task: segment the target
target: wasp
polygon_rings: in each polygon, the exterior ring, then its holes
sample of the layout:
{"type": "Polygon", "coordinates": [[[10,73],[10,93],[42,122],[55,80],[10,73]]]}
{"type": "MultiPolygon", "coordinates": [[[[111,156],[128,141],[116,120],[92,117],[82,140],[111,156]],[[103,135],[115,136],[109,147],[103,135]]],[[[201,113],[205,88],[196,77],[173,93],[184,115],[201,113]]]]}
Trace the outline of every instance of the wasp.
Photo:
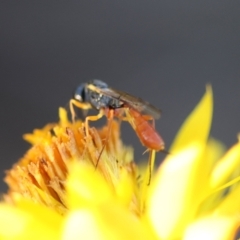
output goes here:
{"type": "Polygon", "coordinates": [[[94,79],[94,80],[79,85],[76,89],[73,97],[70,101],[70,112],[71,110],[73,121],[75,118],[74,106],[87,110],[92,108],[98,110],[98,114],[94,116],[87,116],[85,120],[86,135],[89,135],[88,131],[89,121],[96,121],[104,116],[104,115],[110,120],[116,117],[122,120],[128,121],[136,133],[141,142],[143,146],[150,150],[157,151],[164,151],[165,145],[163,140],[159,133],[156,131],[154,121],[160,117],[161,111],[149,103],[145,101],[140,98],[133,96],[128,93],[111,88],[104,82],[100,80],[94,79]]]}

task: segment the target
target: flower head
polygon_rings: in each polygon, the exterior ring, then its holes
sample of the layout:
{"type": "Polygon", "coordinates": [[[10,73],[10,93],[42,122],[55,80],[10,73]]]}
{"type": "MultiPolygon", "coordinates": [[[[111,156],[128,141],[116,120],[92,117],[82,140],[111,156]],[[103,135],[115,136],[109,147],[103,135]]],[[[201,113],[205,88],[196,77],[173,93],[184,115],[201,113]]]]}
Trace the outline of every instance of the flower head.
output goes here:
{"type": "MultiPolygon", "coordinates": [[[[5,180],[9,186],[9,190],[0,206],[1,217],[0,222],[1,226],[5,226],[0,231],[0,238],[9,239],[29,239],[33,236],[40,239],[188,239],[229,239],[233,238],[239,226],[240,200],[239,173],[237,169],[240,161],[240,144],[238,143],[225,153],[222,144],[209,136],[213,109],[212,91],[209,85],[203,98],[181,127],[170,149],[170,153],[154,174],[150,186],[146,185],[145,177],[139,175],[138,167],[134,161],[132,149],[123,145],[120,136],[119,123],[114,121],[109,132],[108,125],[98,130],[94,128],[89,129],[90,135],[85,135],[85,124],[79,121],[72,123],[67,120],[65,109],[60,109],[60,123],[48,125],[41,130],[37,130],[32,134],[28,134],[23,137],[32,143],[32,147],[19,162],[14,165],[7,173],[5,180]]],[[[146,170],[147,176],[150,171],[146,170]]]]}
{"type": "MultiPolygon", "coordinates": [[[[86,165],[90,168],[90,176],[99,174],[105,179],[106,187],[111,188],[114,194],[120,194],[121,182],[122,178],[126,178],[129,183],[127,188],[131,188],[137,183],[137,169],[133,160],[133,153],[132,148],[124,146],[120,138],[119,124],[114,121],[111,126],[111,132],[106,126],[99,130],[92,128],[90,130],[90,135],[86,137],[84,123],[78,121],[74,123],[70,123],[66,116],[66,111],[60,107],[59,113],[60,117],[60,123],[48,125],[41,130],[36,130],[31,134],[25,134],[23,137],[33,145],[20,161],[16,164],[7,173],[5,180],[9,186],[9,191],[5,198],[13,203],[20,194],[26,198],[53,208],[62,214],[66,212],[67,208],[66,189],[66,179],[69,174],[72,165],[76,162],[83,165],[82,168],[86,165]]],[[[132,188],[131,192],[135,204],[137,204],[136,197],[132,188]]],[[[99,186],[98,181],[91,180],[94,187],[99,186]]],[[[97,193],[98,187],[95,190],[97,193]]]]}

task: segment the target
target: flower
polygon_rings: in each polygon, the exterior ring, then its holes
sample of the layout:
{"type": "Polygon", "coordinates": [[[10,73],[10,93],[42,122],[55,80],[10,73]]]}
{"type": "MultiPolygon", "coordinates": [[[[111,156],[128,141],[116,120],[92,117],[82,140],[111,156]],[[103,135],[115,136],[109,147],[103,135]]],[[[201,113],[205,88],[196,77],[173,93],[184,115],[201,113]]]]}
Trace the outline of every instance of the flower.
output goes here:
{"type": "MultiPolygon", "coordinates": [[[[240,224],[240,191],[238,166],[240,161],[240,146],[239,142],[226,152],[222,144],[209,136],[212,118],[213,106],[212,88],[208,85],[206,92],[200,102],[182,125],[173,143],[165,160],[152,175],[151,184],[148,185],[149,171],[147,167],[145,176],[141,175],[136,164],[133,160],[133,152],[131,148],[124,146],[120,138],[119,122],[113,121],[110,132],[108,125],[98,130],[94,128],[85,129],[85,124],[79,121],[72,123],[68,121],[65,109],[60,109],[60,122],[56,124],[50,124],[41,130],[37,130],[24,136],[26,140],[30,141],[33,145],[23,158],[8,171],[5,180],[10,188],[0,205],[0,239],[77,239],[218,239],[233,239],[240,224]],[[86,136],[86,130],[91,134],[86,136]]],[[[150,158],[154,159],[155,154],[153,151],[150,158]]]]}

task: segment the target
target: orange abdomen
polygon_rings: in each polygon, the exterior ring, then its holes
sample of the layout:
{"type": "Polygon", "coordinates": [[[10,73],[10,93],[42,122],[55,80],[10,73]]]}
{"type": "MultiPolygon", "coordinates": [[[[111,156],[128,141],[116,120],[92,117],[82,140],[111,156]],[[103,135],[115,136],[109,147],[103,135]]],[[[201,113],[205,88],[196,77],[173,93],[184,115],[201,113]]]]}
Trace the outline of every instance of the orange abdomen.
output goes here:
{"type": "Polygon", "coordinates": [[[138,112],[132,109],[129,109],[129,112],[133,120],[134,124],[134,126],[132,125],[134,129],[142,144],[146,147],[153,150],[160,151],[164,149],[164,142],[160,135],[158,133],[150,123],[138,112]]]}

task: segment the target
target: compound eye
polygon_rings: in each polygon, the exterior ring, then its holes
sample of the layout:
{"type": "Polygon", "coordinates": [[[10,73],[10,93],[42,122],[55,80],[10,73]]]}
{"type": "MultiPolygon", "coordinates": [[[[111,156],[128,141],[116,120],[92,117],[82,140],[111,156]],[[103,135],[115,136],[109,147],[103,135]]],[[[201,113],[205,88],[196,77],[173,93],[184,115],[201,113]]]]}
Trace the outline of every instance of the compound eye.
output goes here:
{"type": "Polygon", "coordinates": [[[74,93],[74,97],[73,95],[74,99],[75,99],[80,102],[85,102],[85,88],[86,84],[83,84],[79,85],[76,89],[74,93]]]}

